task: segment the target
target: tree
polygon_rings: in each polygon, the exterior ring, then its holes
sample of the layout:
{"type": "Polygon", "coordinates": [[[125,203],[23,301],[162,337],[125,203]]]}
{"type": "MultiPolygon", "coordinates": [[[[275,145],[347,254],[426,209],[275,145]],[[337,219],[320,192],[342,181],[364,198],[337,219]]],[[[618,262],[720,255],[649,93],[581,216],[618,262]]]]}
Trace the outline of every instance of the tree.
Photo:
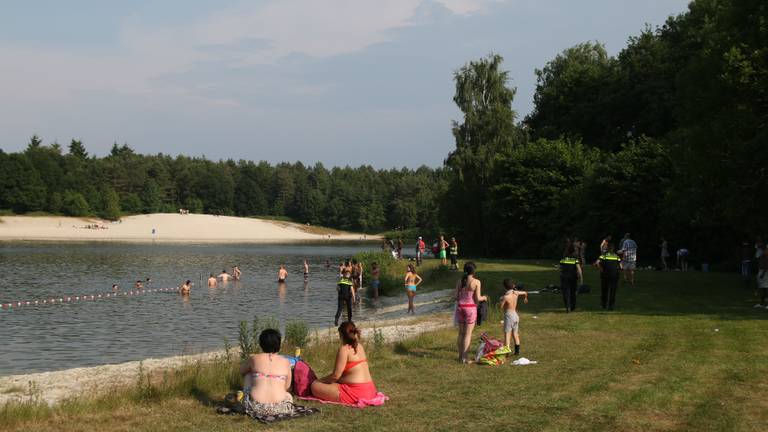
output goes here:
{"type": "Polygon", "coordinates": [[[101,189],[103,207],[100,212],[101,217],[110,220],[116,220],[120,219],[121,213],[120,202],[118,194],[110,186],[104,185],[101,189]]]}
{"type": "Polygon", "coordinates": [[[78,217],[87,215],[91,212],[88,203],[85,198],[81,193],[68,190],[63,192],[62,206],[62,210],[66,215],[78,217]]]}
{"type": "Polygon", "coordinates": [[[8,154],[0,153],[0,208],[9,208],[18,213],[22,213],[42,210],[47,202],[47,190],[40,177],[39,173],[25,154],[8,154]]]}
{"type": "Polygon", "coordinates": [[[446,163],[452,174],[451,193],[447,224],[460,228],[462,236],[468,240],[465,244],[478,247],[483,253],[488,252],[490,239],[488,220],[492,213],[489,206],[488,191],[493,182],[492,174],[500,157],[510,151],[515,144],[522,142],[522,135],[515,125],[515,113],[511,107],[516,89],[507,87],[509,73],[501,69],[503,58],[498,55],[490,55],[485,58],[471,62],[455,73],[456,90],[454,101],[463,114],[463,122],[453,121],[453,133],[457,148],[449,154],[446,163]]]}
{"type": "Polygon", "coordinates": [[[87,151],[80,140],[72,139],[70,144],[68,148],[70,155],[77,158],[82,160],[87,159],[88,155],[87,151]]]}

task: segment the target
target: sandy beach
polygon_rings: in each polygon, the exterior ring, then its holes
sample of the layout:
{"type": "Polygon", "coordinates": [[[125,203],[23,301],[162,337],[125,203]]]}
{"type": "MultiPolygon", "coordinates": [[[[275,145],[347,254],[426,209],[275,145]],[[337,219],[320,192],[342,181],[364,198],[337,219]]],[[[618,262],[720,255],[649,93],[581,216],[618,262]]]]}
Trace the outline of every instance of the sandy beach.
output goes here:
{"type": "Polygon", "coordinates": [[[378,237],[338,231],[287,222],[248,218],[194,214],[149,214],[124,217],[120,222],[110,222],[95,218],[83,218],[48,216],[0,216],[0,240],[89,241],[170,242],[220,243],[225,242],[266,243],[315,241],[347,241],[374,240],[378,237]]]}

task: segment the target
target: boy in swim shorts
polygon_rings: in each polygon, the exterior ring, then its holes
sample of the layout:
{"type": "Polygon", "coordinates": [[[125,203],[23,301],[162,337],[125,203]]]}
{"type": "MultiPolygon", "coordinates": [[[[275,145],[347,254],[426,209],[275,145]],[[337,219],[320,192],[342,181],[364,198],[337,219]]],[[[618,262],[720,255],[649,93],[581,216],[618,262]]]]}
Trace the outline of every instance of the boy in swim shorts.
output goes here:
{"type": "Polygon", "coordinates": [[[518,291],[515,283],[508,279],[504,279],[503,284],[507,291],[501,299],[500,307],[504,312],[504,316],[503,327],[505,335],[505,346],[509,347],[513,336],[515,344],[514,349],[514,355],[519,355],[520,351],[519,322],[519,317],[516,311],[519,296],[523,296],[523,303],[528,303],[528,293],[524,291],[518,291]]]}

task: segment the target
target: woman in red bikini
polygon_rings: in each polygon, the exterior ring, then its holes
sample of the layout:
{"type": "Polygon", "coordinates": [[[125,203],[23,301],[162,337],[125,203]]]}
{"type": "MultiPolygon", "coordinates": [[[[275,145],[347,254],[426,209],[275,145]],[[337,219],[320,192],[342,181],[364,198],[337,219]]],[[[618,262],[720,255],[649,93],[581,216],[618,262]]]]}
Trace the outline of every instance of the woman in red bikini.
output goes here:
{"type": "Polygon", "coordinates": [[[360,331],[352,321],[342,322],[338,329],[342,344],[337,353],[334,371],[327,376],[314,381],[311,385],[312,394],[317,398],[329,401],[355,405],[361,400],[369,400],[376,397],[377,391],[370,374],[365,351],[360,341],[360,331]]]}

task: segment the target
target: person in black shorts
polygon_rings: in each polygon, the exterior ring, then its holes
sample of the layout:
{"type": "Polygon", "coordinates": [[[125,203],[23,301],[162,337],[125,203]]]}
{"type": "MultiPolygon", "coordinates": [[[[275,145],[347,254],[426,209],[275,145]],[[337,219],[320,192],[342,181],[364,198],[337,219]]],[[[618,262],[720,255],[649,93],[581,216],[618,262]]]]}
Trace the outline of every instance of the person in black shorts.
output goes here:
{"type": "Polygon", "coordinates": [[[560,261],[560,272],[561,290],[563,297],[566,312],[574,311],[576,306],[576,298],[578,281],[582,279],[582,271],[579,262],[579,258],[572,243],[568,242],[566,246],[564,256],[560,261]]]}
{"type": "Polygon", "coordinates": [[[347,315],[347,321],[352,321],[352,305],[355,300],[355,292],[353,288],[353,283],[350,278],[351,274],[349,270],[345,268],[337,286],[338,298],[337,310],[335,316],[335,326],[338,326],[338,322],[342,312],[342,308],[346,305],[347,315]]]}
{"type": "Polygon", "coordinates": [[[600,271],[601,285],[601,301],[602,309],[614,310],[615,300],[620,272],[619,266],[620,260],[619,256],[615,252],[613,243],[608,243],[606,252],[600,255],[597,264],[600,271]]]}

